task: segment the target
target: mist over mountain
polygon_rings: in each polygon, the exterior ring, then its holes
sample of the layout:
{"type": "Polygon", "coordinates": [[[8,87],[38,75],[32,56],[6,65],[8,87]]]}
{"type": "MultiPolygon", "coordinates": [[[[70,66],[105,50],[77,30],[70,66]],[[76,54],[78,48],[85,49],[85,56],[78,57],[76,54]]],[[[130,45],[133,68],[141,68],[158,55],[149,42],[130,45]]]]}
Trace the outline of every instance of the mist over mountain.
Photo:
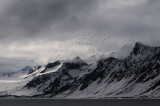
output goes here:
{"type": "MultiPolygon", "coordinates": [[[[44,64],[58,60],[70,60],[77,56],[81,57],[84,60],[91,56],[96,55],[98,58],[103,55],[108,56],[112,52],[116,52],[122,46],[126,44],[130,44],[133,46],[136,41],[142,42],[149,45],[160,45],[159,38],[160,40],[160,29],[159,31],[160,23],[160,16],[159,12],[160,10],[159,6],[160,2],[159,0],[75,0],[10,0],[1,0],[0,3],[0,67],[0,72],[14,72],[21,69],[26,66],[44,64]]],[[[128,52],[124,50],[122,51],[126,53],[112,53],[113,57],[119,58],[126,58],[122,54],[128,53],[132,51],[128,47],[128,52]]]]}
{"type": "Polygon", "coordinates": [[[125,53],[125,57],[121,58],[111,57],[101,57],[96,60],[95,56],[91,56],[87,61],[83,60],[79,57],[76,57],[72,60],[61,60],[46,64],[46,65],[31,66],[27,66],[23,69],[19,71],[11,73],[1,74],[0,79],[1,84],[0,91],[0,97],[5,98],[5,97],[34,98],[78,98],[76,99],[83,98],[98,98],[96,99],[105,98],[160,98],[160,83],[159,85],[160,79],[160,47],[150,46],[143,44],[144,43],[137,42],[130,52],[130,46],[124,46],[120,49],[120,53],[125,53]],[[96,62],[90,62],[91,60],[96,62]]]}
{"type": "Polygon", "coordinates": [[[160,20],[160,1],[158,0],[0,0],[0,97],[11,98],[72,98],[76,99],[83,98],[158,98],[160,97],[159,89],[160,79],[159,73],[160,67],[160,20]]]}
{"type": "Polygon", "coordinates": [[[127,44],[122,47],[122,48],[115,52],[113,52],[108,56],[110,57],[114,57],[119,59],[123,59],[129,56],[133,49],[133,46],[131,45],[127,45],[127,44]]]}

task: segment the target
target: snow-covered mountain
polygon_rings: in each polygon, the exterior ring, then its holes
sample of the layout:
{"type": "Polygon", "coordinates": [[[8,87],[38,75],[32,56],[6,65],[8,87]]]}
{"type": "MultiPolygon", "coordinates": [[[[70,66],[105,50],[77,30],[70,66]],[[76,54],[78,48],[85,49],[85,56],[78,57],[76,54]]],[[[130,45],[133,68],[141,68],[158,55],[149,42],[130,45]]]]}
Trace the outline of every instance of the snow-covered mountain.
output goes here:
{"type": "Polygon", "coordinates": [[[77,57],[72,60],[58,61],[42,66],[31,67],[27,67],[20,71],[14,74],[9,77],[11,79],[17,77],[21,78],[20,82],[11,83],[15,86],[10,89],[5,90],[1,90],[1,97],[8,96],[14,96],[25,97],[23,96],[42,98],[40,97],[53,98],[107,98],[160,98],[160,47],[153,47],[137,42],[134,47],[130,50],[126,46],[120,50],[122,54],[125,53],[129,53],[128,56],[121,58],[110,57],[102,58],[98,59],[95,64],[89,64],[85,61],[77,57]]]}

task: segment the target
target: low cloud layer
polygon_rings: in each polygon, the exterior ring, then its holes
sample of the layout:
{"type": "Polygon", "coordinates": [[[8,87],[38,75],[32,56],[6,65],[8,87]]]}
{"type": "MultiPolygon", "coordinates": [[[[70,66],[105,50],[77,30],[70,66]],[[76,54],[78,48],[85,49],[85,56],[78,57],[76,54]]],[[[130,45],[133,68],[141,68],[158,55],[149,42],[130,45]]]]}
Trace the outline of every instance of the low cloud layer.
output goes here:
{"type": "Polygon", "coordinates": [[[18,67],[16,62],[19,62],[19,60],[23,60],[20,66],[21,67],[26,64],[28,65],[38,63],[36,64],[46,63],[51,60],[72,58],[78,55],[84,58],[95,54],[99,55],[104,54],[106,55],[113,51],[117,50],[125,44],[129,43],[133,44],[137,41],[153,45],[160,45],[159,41],[160,37],[160,23],[159,19],[160,17],[159,10],[160,12],[160,0],[1,0],[0,3],[0,59],[1,57],[0,63],[1,71],[12,70],[16,70],[15,66],[18,67]],[[10,64],[10,60],[12,60],[14,64],[10,64]]]}

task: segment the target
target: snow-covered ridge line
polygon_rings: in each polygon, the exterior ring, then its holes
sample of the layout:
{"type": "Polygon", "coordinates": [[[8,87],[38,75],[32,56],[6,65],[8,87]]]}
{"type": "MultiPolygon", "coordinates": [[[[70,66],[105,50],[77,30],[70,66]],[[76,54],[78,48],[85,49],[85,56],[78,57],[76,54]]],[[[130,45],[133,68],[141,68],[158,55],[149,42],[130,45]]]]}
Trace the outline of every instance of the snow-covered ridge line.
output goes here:
{"type": "MultiPolygon", "coordinates": [[[[112,57],[107,57],[98,59],[94,64],[88,64],[83,60],[78,57],[72,60],[67,61],[50,63],[36,70],[29,74],[25,70],[25,75],[20,73],[19,74],[23,80],[22,81],[18,87],[18,90],[13,89],[7,91],[8,94],[13,95],[35,97],[45,97],[49,98],[53,97],[62,98],[110,98],[114,97],[119,98],[125,97],[126,98],[139,98],[143,97],[150,98],[160,98],[160,47],[153,47],[145,45],[141,43],[137,42],[130,52],[126,51],[130,54],[127,57],[119,59],[112,57]]],[[[121,53],[126,49],[124,46],[121,53]]]]}
{"type": "Polygon", "coordinates": [[[61,68],[61,67],[63,64],[64,63],[60,64],[57,68],[47,72],[43,73],[39,73],[34,76],[38,76],[51,73],[56,72],[57,72],[58,69],[61,68]]]}
{"type": "Polygon", "coordinates": [[[19,77],[24,78],[31,76],[34,76],[38,74],[44,70],[46,68],[44,67],[41,68],[30,74],[26,74],[19,77]]]}

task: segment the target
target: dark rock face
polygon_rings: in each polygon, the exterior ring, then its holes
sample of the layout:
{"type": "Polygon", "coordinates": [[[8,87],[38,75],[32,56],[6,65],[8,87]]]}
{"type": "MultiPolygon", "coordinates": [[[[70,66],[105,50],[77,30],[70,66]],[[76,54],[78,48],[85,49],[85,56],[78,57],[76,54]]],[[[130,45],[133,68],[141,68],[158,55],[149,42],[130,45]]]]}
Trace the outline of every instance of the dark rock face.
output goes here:
{"type": "Polygon", "coordinates": [[[60,62],[59,61],[55,61],[57,62],[47,64],[46,68],[52,68],[60,64],[60,62]]]}
{"type": "Polygon", "coordinates": [[[45,83],[47,80],[51,79],[52,75],[51,74],[47,74],[45,75],[37,76],[23,87],[28,89],[32,88],[37,87],[37,85],[45,83]]]}
{"type": "MultiPolygon", "coordinates": [[[[97,61],[97,65],[95,68],[91,68],[87,63],[83,62],[64,62],[62,66],[57,72],[44,75],[36,77],[25,86],[27,89],[39,87],[44,88],[43,91],[43,95],[47,95],[54,96],[58,95],[66,91],[68,91],[68,93],[64,96],[66,96],[75,92],[75,90],[80,89],[78,90],[83,91],[89,87],[92,83],[96,82],[97,86],[103,82],[104,83],[106,88],[111,84],[115,82],[119,82],[125,79],[127,79],[125,83],[116,91],[115,95],[118,95],[130,90],[130,89],[134,89],[133,85],[145,83],[154,79],[160,75],[160,48],[158,47],[151,47],[137,42],[130,56],[122,60],[118,60],[118,59],[112,57],[106,58],[102,58],[101,60],[97,61]],[[76,70],[82,71],[83,70],[85,74],[81,75],[78,76],[80,77],[74,77],[68,72],[73,69],[76,70]],[[47,85],[48,86],[43,86],[43,85],[47,85]],[[86,67],[88,68],[83,68],[86,67]]],[[[155,81],[157,82],[152,82],[150,86],[150,88],[146,88],[141,94],[143,94],[152,90],[153,90],[153,94],[159,92],[160,94],[160,80],[155,81]]],[[[55,66],[59,64],[57,61],[56,63],[47,65],[47,69],[55,66]]],[[[113,92],[109,93],[113,95],[113,92]]]]}
{"type": "Polygon", "coordinates": [[[108,74],[110,70],[111,72],[112,66],[115,66],[119,61],[120,60],[110,57],[112,58],[103,59],[98,62],[97,68],[90,73],[83,77],[79,79],[82,86],[81,85],[80,90],[83,90],[89,86],[87,85],[91,85],[90,84],[98,79],[99,80],[99,84],[100,83],[102,79],[106,76],[107,76],[107,72],[108,74]]]}
{"type": "Polygon", "coordinates": [[[64,62],[64,66],[68,69],[79,69],[83,66],[86,66],[88,64],[86,63],[70,63],[66,62],[65,64],[64,62]]]}
{"type": "MultiPolygon", "coordinates": [[[[51,96],[59,94],[73,87],[74,83],[75,81],[76,83],[76,78],[72,77],[69,72],[70,70],[77,69],[80,71],[81,71],[81,68],[87,66],[87,63],[83,62],[75,62],[77,63],[71,62],[64,62],[61,68],[56,72],[40,75],[41,76],[36,76],[33,80],[26,84],[23,89],[28,89],[37,88],[35,89],[40,90],[42,88],[44,89],[42,90],[45,95],[53,95],[51,96]],[[45,83],[47,83],[47,86],[44,86],[45,83]]],[[[54,66],[61,64],[58,61],[54,63],[49,63],[46,67],[45,69],[50,68],[56,67],[54,66]]]]}
{"type": "Polygon", "coordinates": [[[56,67],[57,66],[61,64],[59,61],[55,61],[57,62],[47,64],[46,67],[41,73],[45,73],[47,69],[56,67]]]}

